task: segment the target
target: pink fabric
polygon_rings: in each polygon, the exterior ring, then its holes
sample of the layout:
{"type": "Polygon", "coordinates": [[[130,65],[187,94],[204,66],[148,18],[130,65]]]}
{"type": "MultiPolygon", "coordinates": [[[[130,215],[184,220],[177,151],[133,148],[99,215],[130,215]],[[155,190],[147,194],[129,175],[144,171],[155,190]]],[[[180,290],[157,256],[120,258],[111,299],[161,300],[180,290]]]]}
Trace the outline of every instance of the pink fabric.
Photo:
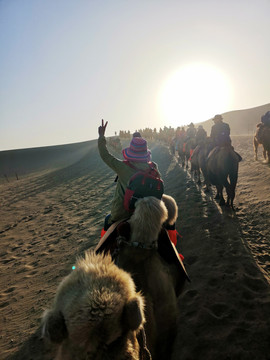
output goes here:
{"type": "Polygon", "coordinates": [[[127,160],[129,161],[138,162],[149,162],[151,159],[151,152],[147,147],[147,141],[144,139],[140,137],[133,137],[132,139],[129,147],[122,150],[123,157],[127,160]]]}

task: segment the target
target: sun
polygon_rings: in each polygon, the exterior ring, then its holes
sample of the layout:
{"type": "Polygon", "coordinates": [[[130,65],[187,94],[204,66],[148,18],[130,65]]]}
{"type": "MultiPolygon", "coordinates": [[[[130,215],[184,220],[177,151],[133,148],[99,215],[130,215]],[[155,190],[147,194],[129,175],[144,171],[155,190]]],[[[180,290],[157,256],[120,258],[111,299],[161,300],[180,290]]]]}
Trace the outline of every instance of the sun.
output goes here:
{"type": "Polygon", "coordinates": [[[222,113],[228,110],[230,106],[232,97],[232,87],[228,78],[224,73],[215,67],[208,64],[195,63],[184,66],[173,72],[167,79],[161,88],[158,98],[158,102],[161,116],[164,121],[165,125],[175,127],[188,124],[191,122],[196,123],[207,120],[218,113],[222,113]]]}

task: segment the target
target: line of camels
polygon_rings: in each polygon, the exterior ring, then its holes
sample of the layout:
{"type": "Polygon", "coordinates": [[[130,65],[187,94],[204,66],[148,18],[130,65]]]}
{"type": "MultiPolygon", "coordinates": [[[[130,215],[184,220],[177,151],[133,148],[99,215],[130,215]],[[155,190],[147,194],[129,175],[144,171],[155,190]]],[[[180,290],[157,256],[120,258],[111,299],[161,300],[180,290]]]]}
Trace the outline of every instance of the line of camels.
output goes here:
{"type": "MultiPolygon", "coordinates": [[[[149,196],[137,201],[134,213],[128,220],[114,223],[100,241],[95,249],[87,251],[84,258],[80,258],[75,265],[73,271],[59,284],[52,307],[44,312],[42,320],[42,336],[57,347],[55,360],[171,360],[177,332],[178,314],[178,299],[189,277],[174,245],[170,240],[163,224],[174,224],[178,215],[178,208],[174,199],[165,194],[161,200],[149,196]]],[[[223,198],[222,189],[225,185],[228,197],[227,204],[232,207],[237,179],[239,159],[233,150],[218,152],[208,165],[208,178],[210,183],[216,185],[219,195],[223,198]]],[[[269,146],[270,128],[261,137],[256,133],[254,137],[254,151],[257,160],[258,143],[264,146],[264,159],[270,162],[269,146]]],[[[205,157],[208,150],[206,141],[197,156],[197,165],[203,173],[205,157]]],[[[187,145],[184,157],[178,156],[187,167],[190,154],[187,145]]]]}
{"type": "Polygon", "coordinates": [[[178,297],[182,293],[185,283],[190,280],[180,257],[163,224],[174,224],[178,215],[178,208],[174,199],[170,196],[164,194],[161,200],[154,197],[145,197],[137,201],[135,211],[129,220],[117,222],[112,225],[100,241],[95,249],[87,251],[84,258],[79,259],[75,265],[73,271],[59,284],[52,307],[44,312],[42,323],[42,337],[48,342],[57,347],[55,360],[171,360],[177,331],[178,315],[178,297]]]}
{"type": "MultiPolygon", "coordinates": [[[[191,172],[199,185],[201,184],[201,174],[203,174],[206,192],[210,191],[210,186],[214,185],[217,191],[215,199],[219,200],[219,205],[226,205],[234,210],[233,202],[235,197],[235,193],[238,177],[239,161],[241,161],[241,156],[235,152],[232,146],[227,146],[221,147],[215,151],[209,157],[209,154],[213,148],[212,139],[209,136],[196,147],[195,140],[194,138],[189,139],[185,144],[179,143],[177,147],[178,153],[178,160],[182,167],[188,169],[190,164],[191,172]],[[226,203],[223,194],[223,189],[226,188],[227,198],[226,203]]],[[[261,123],[257,125],[257,129],[253,139],[254,157],[257,162],[258,158],[258,148],[260,144],[263,149],[264,164],[270,164],[270,126],[266,126],[261,123]]]]}

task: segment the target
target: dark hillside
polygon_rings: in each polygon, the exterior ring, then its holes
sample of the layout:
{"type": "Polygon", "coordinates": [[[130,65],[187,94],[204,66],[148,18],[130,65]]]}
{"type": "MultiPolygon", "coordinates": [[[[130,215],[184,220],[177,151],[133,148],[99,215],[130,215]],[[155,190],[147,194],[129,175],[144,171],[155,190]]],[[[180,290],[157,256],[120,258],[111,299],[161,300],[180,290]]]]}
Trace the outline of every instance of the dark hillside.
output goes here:
{"type": "Polygon", "coordinates": [[[16,178],[16,173],[19,178],[33,172],[45,170],[51,170],[68,166],[78,161],[89,152],[90,149],[97,145],[97,141],[96,140],[64,145],[35,148],[12,150],[0,152],[0,176],[3,181],[3,177],[16,178]]]}

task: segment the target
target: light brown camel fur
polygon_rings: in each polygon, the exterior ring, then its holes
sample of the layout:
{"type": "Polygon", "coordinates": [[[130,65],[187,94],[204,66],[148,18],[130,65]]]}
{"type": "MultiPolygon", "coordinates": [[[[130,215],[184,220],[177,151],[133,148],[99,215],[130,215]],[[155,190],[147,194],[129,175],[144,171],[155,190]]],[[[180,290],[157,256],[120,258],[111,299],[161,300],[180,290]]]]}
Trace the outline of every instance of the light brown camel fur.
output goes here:
{"type": "MultiPolygon", "coordinates": [[[[146,319],[145,325],[147,346],[151,353],[153,360],[170,360],[172,355],[173,346],[177,329],[178,313],[178,309],[176,289],[176,283],[181,283],[181,291],[185,280],[174,264],[169,265],[160,255],[158,248],[158,239],[164,223],[168,218],[168,211],[163,201],[157,199],[153,197],[146,197],[137,201],[135,210],[129,221],[121,225],[118,231],[118,250],[115,261],[118,266],[131,273],[137,287],[142,293],[145,299],[146,305],[145,313],[146,319]]],[[[174,219],[175,214],[169,210],[170,216],[174,219]]]]}
{"type": "Polygon", "coordinates": [[[166,207],[167,211],[167,218],[164,223],[164,224],[173,225],[176,221],[178,217],[178,207],[174,198],[166,194],[163,194],[161,199],[164,203],[166,207]]]}
{"type": "Polygon", "coordinates": [[[42,322],[43,336],[58,345],[57,360],[131,360],[150,359],[150,356],[144,358],[137,339],[138,332],[142,329],[144,322],[144,299],[135,289],[134,283],[130,275],[116,266],[109,255],[95,254],[89,251],[85,256],[77,261],[75,270],[61,282],[57,290],[52,308],[44,313],[42,322]]]}
{"type": "Polygon", "coordinates": [[[258,148],[260,144],[262,145],[263,149],[264,162],[266,163],[270,163],[270,127],[262,124],[263,123],[259,123],[257,126],[257,130],[254,136],[253,140],[253,144],[255,156],[255,159],[257,162],[258,158],[258,148]]]}

